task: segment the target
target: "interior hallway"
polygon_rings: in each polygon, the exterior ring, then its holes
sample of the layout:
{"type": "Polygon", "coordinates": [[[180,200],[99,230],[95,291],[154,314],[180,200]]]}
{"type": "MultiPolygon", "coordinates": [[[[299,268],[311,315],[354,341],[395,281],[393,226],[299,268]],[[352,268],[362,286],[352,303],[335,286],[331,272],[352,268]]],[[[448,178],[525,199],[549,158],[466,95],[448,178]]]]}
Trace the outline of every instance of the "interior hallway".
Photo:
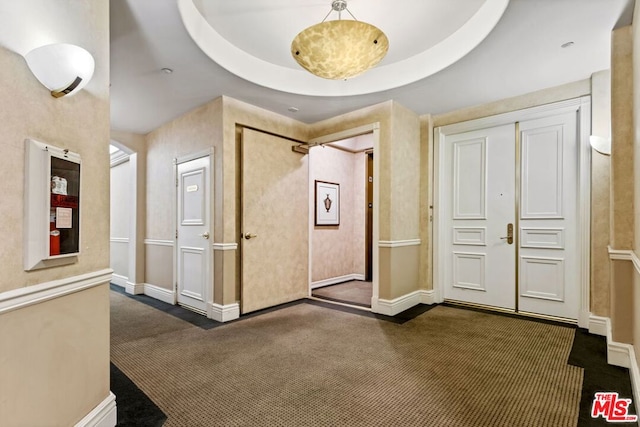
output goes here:
{"type": "Polygon", "coordinates": [[[359,310],[305,299],[248,315],[225,325],[143,296],[129,296],[113,285],[111,295],[111,334],[113,391],[128,398],[118,402],[119,426],[320,425],[369,426],[377,425],[432,426],[574,426],[607,425],[603,420],[592,420],[589,414],[593,393],[602,389],[619,392],[621,396],[631,397],[631,387],[627,370],[605,364],[605,340],[575,327],[441,305],[419,306],[393,318],[359,310]],[[129,384],[119,369],[134,382],[129,384]],[[113,381],[124,383],[121,390],[113,381]]]}

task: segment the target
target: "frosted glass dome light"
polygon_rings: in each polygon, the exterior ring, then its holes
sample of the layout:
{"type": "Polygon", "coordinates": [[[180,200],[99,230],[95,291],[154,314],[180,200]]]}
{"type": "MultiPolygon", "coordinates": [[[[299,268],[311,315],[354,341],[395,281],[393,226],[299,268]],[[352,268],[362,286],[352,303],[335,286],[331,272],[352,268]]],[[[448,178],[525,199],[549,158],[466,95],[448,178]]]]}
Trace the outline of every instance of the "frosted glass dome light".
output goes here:
{"type": "Polygon", "coordinates": [[[89,82],[93,75],[95,67],[95,62],[91,54],[79,46],[63,43],[42,46],[32,50],[25,57],[27,63],[34,76],[46,87],[51,91],[52,96],[58,98],[66,95],[71,96],[76,94],[89,82]]]}

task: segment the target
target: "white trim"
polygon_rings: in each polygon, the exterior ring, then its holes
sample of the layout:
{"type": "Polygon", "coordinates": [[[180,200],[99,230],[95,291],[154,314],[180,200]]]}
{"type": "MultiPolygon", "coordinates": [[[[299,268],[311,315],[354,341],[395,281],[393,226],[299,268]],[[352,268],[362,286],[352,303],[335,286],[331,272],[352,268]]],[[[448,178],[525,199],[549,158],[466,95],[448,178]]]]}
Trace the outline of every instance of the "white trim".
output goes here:
{"type": "Polygon", "coordinates": [[[631,261],[635,268],[637,273],[640,274],[640,260],[636,254],[633,250],[619,250],[613,249],[608,245],[608,251],[610,260],[622,260],[631,261]]]}
{"type": "Polygon", "coordinates": [[[69,277],[0,293],[0,314],[23,308],[50,300],[58,298],[94,287],[109,283],[111,279],[113,270],[109,269],[105,269],[88,273],[82,275],[69,277]]]}
{"type": "Polygon", "coordinates": [[[173,247],[174,245],[174,241],[170,240],[149,239],[145,239],[144,242],[145,245],[165,246],[169,247],[173,247]]]}
{"type": "Polygon", "coordinates": [[[219,322],[226,322],[240,318],[240,307],[238,303],[236,303],[225,305],[221,305],[213,303],[207,303],[207,317],[211,319],[215,320],[219,322]]]}
{"type": "Polygon", "coordinates": [[[110,239],[110,243],[129,243],[129,238],[125,237],[126,238],[115,237],[111,237],[110,239]]]}
{"type": "Polygon", "coordinates": [[[589,137],[591,133],[591,100],[590,96],[579,97],[580,105],[578,112],[579,125],[578,144],[579,153],[578,174],[578,209],[577,213],[578,245],[580,252],[578,257],[579,269],[580,296],[578,316],[578,325],[583,328],[588,327],[590,311],[591,251],[591,158],[592,151],[589,137]]]}
{"type": "MultiPolygon", "coordinates": [[[[344,139],[351,138],[362,135],[366,134],[371,133],[375,130],[379,130],[380,128],[379,122],[369,124],[365,125],[343,131],[330,134],[318,137],[310,140],[309,145],[312,146],[330,143],[339,141],[344,139]]],[[[375,152],[375,146],[374,148],[374,154],[375,152]]]]}
{"type": "Polygon", "coordinates": [[[144,291],[143,293],[148,296],[166,303],[174,305],[176,304],[176,295],[174,290],[171,290],[160,287],[159,286],[147,283],[143,284],[144,291]]]}
{"type": "Polygon", "coordinates": [[[407,240],[385,241],[379,241],[378,246],[382,248],[392,248],[412,246],[421,246],[421,239],[412,239],[411,240],[407,240]]]}
{"type": "Polygon", "coordinates": [[[114,153],[110,157],[110,168],[113,168],[129,161],[129,156],[130,155],[125,152],[120,150],[120,151],[114,153]]]}
{"type": "Polygon", "coordinates": [[[437,291],[440,298],[444,298],[444,275],[446,236],[442,229],[445,220],[444,216],[445,208],[442,197],[446,180],[442,175],[442,170],[445,163],[443,145],[446,135],[454,134],[549,116],[563,113],[574,112],[578,114],[580,128],[578,134],[580,151],[579,156],[578,220],[579,250],[578,262],[580,267],[580,296],[578,318],[578,326],[586,328],[589,324],[590,290],[590,196],[591,187],[590,172],[591,151],[588,139],[590,134],[590,112],[591,96],[587,95],[581,97],[467,121],[434,128],[434,187],[433,254],[434,258],[433,269],[433,286],[437,291]]]}
{"type": "Polygon", "coordinates": [[[373,312],[389,316],[393,316],[421,303],[422,301],[422,293],[425,291],[415,291],[392,300],[386,300],[372,297],[372,310],[373,312]]]}
{"type": "Polygon", "coordinates": [[[213,243],[212,246],[213,250],[222,251],[238,250],[238,244],[236,243],[213,243]]]}
{"type": "Polygon", "coordinates": [[[112,283],[121,287],[126,288],[128,277],[114,273],[112,274],[111,283],[112,283]]]}
{"type": "Polygon", "coordinates": [[[589,323],[588,330],[590,334],[602,336],[607,336],[607,324],[608,318],[592,315],[589,318],[589,323]]]}
{"type": "Polygon", "coordinates": [[[365,280],[365,276],[361,274],[351,274],[347,275],[325,279],[317,281],[311,283],[311,289],[314,289],[322,287],[356,280],[363,281],[365,280]]]}
{"type": "Polygon", "coordinates": [[[201,158],[209,156],[213,156],[214,152],[214,146],[206,149],[185,155],[180,157],[174,158],[174,165],[176,165],[184,163],[201,158]]]}
{"type": "MultiPolygon", "coordinates": [[[[606,336],[607,348],[607,363],[612,365],[630,369],[629,370],[630,381],[632,386],[633,399],[635,403],[640,402],[640,370],[635,355],[635,351],[633,346],[629,344],[615,342],[612,338],[611,319],[607,317],[601,317],[591,315],[590,322],[589,333],[606,336]]],[[[618,253],[623,251],[615,251],[618,253]]]]}
{"type": "Polygon", "coordinates": [[[144,292],[145,288],[144,283],[134,283],[127,281],[125,287],[125,291],[127,294],[136,295],[144,294],[144,292]]]}
{"type": "Polygon", "coordinates": [[[117,418],[116,397],[111,391],[108,397],[106,398],[79,422],[74,427],[114,427],[117,423],[117,418]]]}
{"type": "Polygon", "coordinates": [[[420,303],[424,304],[431,305],[438,303],[438,299],[437,292],[436,290],[422,290],[418,291],[420,294],[420,303]]]}
{"type": "MultiPolygon", "coordinates": [[[[580,97],[571,99],[513,111],[501,114],[436,127],[433,131],[445,135],[455,134],[518,122],[525,120],[529,120],[546,117],[550,115],[561,114],[567,112],[576,112],[580,109],[590,104],[590,95],[580,97]]],[[[588,142],[589,132],[586,137],[588,142]]]]}

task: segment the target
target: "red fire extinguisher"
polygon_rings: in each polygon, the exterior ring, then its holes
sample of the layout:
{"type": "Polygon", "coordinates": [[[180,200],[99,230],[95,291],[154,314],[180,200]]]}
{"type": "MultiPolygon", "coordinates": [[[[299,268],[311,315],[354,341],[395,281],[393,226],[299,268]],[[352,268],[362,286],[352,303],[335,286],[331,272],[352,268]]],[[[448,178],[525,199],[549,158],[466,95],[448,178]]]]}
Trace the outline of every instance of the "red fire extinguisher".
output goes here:
{"type": "Polygon", "coordinates": [[[56,229],[55,222],[55,216],[51,214],[50,219],[50,256],[60,255],[60,231],[56,229]]]}

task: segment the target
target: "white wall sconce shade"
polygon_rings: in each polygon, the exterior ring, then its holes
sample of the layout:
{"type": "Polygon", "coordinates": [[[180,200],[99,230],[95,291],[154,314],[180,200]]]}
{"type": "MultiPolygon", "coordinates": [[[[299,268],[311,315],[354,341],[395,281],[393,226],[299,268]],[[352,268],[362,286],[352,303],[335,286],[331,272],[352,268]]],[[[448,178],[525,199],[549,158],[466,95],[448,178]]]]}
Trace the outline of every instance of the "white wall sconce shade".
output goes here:
{"type": "Polygon", "coordinates": [[[34,76],[46,87],[51,91],[52,96],[58,98],[66,95],[71,96],[80,91],[92,78],[95,66],[95,62],[91,54],[83,48],[70,44],[61,43],[42,46],[32,50],[25,57],[27,63],[34,76]]]}
{"type": "Polygon", "coordinates": [[[611,138],[606,138],[594,135],[591,135],[589,139],[591,145],[593,149],[600,153],[604,155],[611,155],[611,138]]]}

